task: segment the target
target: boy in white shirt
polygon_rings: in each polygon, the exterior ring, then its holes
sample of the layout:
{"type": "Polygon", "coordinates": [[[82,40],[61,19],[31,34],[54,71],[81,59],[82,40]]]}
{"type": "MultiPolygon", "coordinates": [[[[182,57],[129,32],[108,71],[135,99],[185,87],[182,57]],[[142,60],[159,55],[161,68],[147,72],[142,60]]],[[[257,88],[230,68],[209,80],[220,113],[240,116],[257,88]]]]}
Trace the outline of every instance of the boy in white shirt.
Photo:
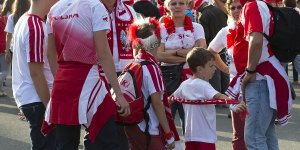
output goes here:
{"type": "MultiPolygon", "coordinates": [[[[193,77],[183,82],[180,86],[174,93],[174,97],[190,100],[199,100],[222,99],[230,99],[225,95],[220,93],[214,89],[208,81],[211,79],[216,69],[213,55],[208,51],[202,48],[195,47],[187,55],[187,62],[190,68],[193,73],[193,77]]],[[[216,129],[216,112],[214,104],[202,105],[183,104],[184,109],[186,118],[185,119],[185,140],[186,150],[215,150],[215,144],[217,140],[216,129]]],[[[243,103],[237,107],[238,110],[244,109],[245,107],[243,103]]]]}

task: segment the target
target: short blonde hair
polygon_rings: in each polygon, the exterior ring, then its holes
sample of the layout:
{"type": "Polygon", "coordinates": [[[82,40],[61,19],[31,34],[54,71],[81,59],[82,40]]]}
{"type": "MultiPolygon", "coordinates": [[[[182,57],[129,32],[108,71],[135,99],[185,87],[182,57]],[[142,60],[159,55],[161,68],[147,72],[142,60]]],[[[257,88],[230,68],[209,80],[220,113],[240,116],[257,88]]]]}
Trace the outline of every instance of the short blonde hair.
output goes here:
{"type": "MultiPolygon", "coordinates": [[[[164,6],[165,8],[169,8],[169,2],[170,4],[171,0],[165,0],[164,2],[164,6]]],[[[188,4],[188,2],[192,1],[190,0],[186,0],[186,4],[188,4]]]]}

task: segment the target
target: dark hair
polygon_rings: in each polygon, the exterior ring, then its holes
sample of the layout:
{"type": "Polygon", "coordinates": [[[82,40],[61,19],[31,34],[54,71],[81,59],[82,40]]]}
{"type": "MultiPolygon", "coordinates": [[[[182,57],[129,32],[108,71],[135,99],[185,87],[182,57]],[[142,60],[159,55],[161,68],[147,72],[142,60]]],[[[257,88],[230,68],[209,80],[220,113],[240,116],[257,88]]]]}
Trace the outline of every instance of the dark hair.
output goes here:
{"type": "Polygon", "coordinates": [[[155,27],[153,25],[149,24],[143,24],[139,26],[136,35],[137,33],[137,37],[143,39],[147,38],[153,34],[153,30],[155,30],[155,27]]]}
{"type": "Polygon", "coordinates": [[[15,25],[21,16],[26,12],[27,12],[30,7],[30,1],[28,0],[16,0],[13,6],[13,17],[14,25],[15,25]]]}
{"type": "Polygon", "coordinates": [[[283,4],[286,6],[284,7],[288,7],[295,8],[297,3],[296,0],[283,0],[283,4]]]}
{"type": "Polygon", "coordinates": [[[160,18],[160,14],[158,8],[150,2],[148,1],[138,1],[133,4],[133,7],[136,12],[141,14],[142,15],[146,18],[147,17],[154,17],[158,20],[160,18]]]}
{"type": "Polygon", "coordinates": [[[189,52],[188,52],[186,60],[192,72],[196,72],[196,69],[198,66],[205,67],[205,66],[210,60],[214,60],[214,56],[207,50],[203,48],[196,47],[194,48],[189,52]]]}
{"type": "Polygon", "coordinates": [[[9,11],[11,14],[12,10],[12,6],[14,2],[14,0],[4,0],[3,5],[2,11],[1,14],[2,16],[6,16],[9,11]]]}

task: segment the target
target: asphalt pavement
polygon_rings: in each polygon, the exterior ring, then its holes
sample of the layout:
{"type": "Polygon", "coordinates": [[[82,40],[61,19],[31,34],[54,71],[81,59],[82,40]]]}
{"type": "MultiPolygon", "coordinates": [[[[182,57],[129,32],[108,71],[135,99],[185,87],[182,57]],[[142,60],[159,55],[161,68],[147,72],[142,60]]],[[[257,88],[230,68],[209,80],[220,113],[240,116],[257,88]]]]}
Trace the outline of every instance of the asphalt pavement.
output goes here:
{"type": "MultiPolygon", "coordinates": [[[[0,150],[30,150],[30,142],[28,125],[26,121],[22,121],[18,119],[17,113],[19,112],[17,108],[13,98],[12,99],[11,81],[10,77],[8,77],[6,83],[5,91],[8,93],[8,97],[0,97],[0,150]]],[[[300,150],[300,82],[298,83],[293,83],[293,85],[297,94],[297,97],[295,101],[293,101],[292,118],[289,124],[283,127],[276,127],[280,150],[300,150]]],[[[231,120],[227,116],[229,111],[228,108],[219,107],[217,110],[217,133],[218,137],[217,148],[219,150],[231,150],[231,139],[232,135],[231,120]]],[[[176,122],[178,131],[181,133],[180,123],[177,117],[176,122]]],[[[82,150],[82,141],[80,147],[82,150]]],[[[288,74],[292,74],[291,72],[288,74]]]]}

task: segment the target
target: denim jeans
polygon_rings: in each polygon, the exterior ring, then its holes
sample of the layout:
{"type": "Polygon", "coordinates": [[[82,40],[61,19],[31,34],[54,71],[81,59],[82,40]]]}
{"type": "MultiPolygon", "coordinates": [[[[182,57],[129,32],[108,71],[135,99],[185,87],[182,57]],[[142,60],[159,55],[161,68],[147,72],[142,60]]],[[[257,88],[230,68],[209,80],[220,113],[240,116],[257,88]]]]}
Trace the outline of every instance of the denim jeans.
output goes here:
{"type": "Polygon", "coordinates": [[[300,55],[297,55],[294,61],[293,60],[293,64],[297,72],[300,73],[300,55]]]}
{"type": "Polygon", "coordinates": [[[20,107],[21,110],[24,114],[28,123],[29,123],[30,133],[30,135],[32,143],[32,150],[54,150],[55,148],[55,131],[53,131],[46,136],[43,136],[41,132],[41,127],[44,117],[45,110],[45,106],[40,102],[35,102],[37,103],[32,103],[24,105],[20,107]]]}
{"type": "Polygon", "coordinates": [[[275,125],[276,111],[270,107],[269,94],[268,88],[266,80],[256,80],[256,81],[247,85],[245,91],[245,96],[248,113],[245,124],[245,129],[244,133],[245,135],[244,139],[248,150],[278,150],[278,141],[276,135],[275,129],[275,125]]]}
{"type": "Polygon", "coordinates": [[[5,57],[5,53],[1,53],[0,56],[0,92],[1,92],[5,91],[3,89],[3,82],[4,82],[6,77],[8,73],[8,68],[9,64],[6,62],[5,57]]]}

